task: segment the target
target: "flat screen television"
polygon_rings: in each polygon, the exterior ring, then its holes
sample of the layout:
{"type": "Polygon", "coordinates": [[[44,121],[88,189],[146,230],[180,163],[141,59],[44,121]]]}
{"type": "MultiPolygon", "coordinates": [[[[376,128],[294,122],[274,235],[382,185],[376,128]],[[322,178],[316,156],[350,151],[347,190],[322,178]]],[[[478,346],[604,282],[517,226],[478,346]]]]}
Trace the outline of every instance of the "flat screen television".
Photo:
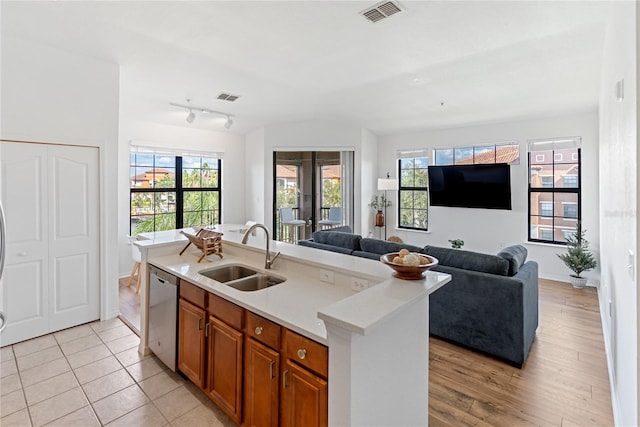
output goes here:
{"type": "Polygon", "coordinates": [[[464,165],[432,166],[428,168],[430,206],[437,206],[498,209],[511,210],[510,166],[504,162],[503,164],[484,164],[464,165]]]}

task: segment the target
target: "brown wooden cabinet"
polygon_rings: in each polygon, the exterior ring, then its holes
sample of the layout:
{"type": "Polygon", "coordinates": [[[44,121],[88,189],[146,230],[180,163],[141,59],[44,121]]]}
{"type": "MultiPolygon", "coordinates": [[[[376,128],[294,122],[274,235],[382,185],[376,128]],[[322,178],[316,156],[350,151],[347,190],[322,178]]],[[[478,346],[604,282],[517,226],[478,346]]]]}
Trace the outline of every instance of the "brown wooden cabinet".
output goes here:
{"type": "Polygon", "coordinates": [[[294,426],[325,427],[328,423],[328,351],[327,347],[246,310],[216,295],[209,293],[190,283],[180,280],[178,369],[203,391],[235,422],[244,426],[261,427],[294,426]]]}
{"type": "Polygon", "coordinates": [[[205,333],[206,313],[204,309],[196,306],[181,298],[179,304],[178,335],[178,369],[194,383],[202,389],[205,384],[205,333]]]}
{"type": "Polygon", "coordinates": [[[327,347],[285,328],[283,335],[283,344],[282,353],[285,358],[282,370],[280,425],[284,427],[291,426],[327,427],[328,423],[328,385],[327,381],[328,367],[328,351],[327,347]]]}
{"type": "Polygon", "coordinates": [[[328,423],[328,386],[327,381],[308,370],[287,359],[284,363],[282,378],[281,427],[294,427],[298,426],[313,427],[326,427],[328,423]]]}
{"type": "Polygon", "coordinates": [[[252,427],[277,427],[279,414],[279,387],[280,353],[253,339],[247,339],[247,344],[245,362],[245,389],[244,394],[245,412],[244,425],[252,427]]]}
{"type": "Polygon", "coordinates": [[[242,411],[243,346],[243,333],[234,329],[215,317],[209,315],[208,334],[208,378],[206,392],[211,399],[237,423],[241,423],[242,411]]]}

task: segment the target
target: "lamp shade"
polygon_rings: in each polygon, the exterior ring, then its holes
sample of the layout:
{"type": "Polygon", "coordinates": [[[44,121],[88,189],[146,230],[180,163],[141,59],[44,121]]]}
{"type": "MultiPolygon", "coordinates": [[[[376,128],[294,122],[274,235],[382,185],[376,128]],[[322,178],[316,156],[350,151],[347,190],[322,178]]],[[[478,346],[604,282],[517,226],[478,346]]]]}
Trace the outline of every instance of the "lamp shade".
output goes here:
{"type": "Polygon", "coordinates": [[[389,178],[378,178],[378,184],[377,189],[380,191],[393,190],[397,190],[398,188],[398,183],[397,179],[389,178]]]}

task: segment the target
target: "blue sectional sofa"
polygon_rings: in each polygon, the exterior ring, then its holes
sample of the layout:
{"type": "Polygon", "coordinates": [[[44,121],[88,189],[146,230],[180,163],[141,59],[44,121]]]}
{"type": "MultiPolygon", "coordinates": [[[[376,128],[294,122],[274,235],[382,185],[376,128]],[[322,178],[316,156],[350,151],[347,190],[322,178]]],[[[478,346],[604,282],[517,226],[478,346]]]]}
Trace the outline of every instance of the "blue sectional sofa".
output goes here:
{"type": "Polygon", "coordinates": [[[367,238],[352,233],[349,227],[315,232],[312,239],[299,241],[299,245],[317,248],[376,260],[380,260],[380,255],[406,248],[410,251],[433,256],[439,260],[439,265],[433,270],[451,274],[453,280],[430,296],[430,333],[434,336],[499,358],[519,367],[525,362],[535,335],[538,324],[538,264],[534,261],[527,261],[527,249],[520,245],[507,247],[494,256],[470,251],[429,246],[420,247],[367,238]]]}

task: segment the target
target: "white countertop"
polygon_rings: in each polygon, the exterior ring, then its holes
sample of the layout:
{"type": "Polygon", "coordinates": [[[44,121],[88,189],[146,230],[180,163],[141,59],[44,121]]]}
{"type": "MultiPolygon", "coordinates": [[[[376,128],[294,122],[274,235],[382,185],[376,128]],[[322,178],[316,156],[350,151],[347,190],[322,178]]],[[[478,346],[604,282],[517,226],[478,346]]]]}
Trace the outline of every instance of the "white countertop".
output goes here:
{"type": "MultiPolygon", "coordinates": [[[[250,236],[247,246],[241,243],[243,225],[223,225],[216,228],[223,233],[223,258],[213,255],[198,263],[200,252],[192,246],[180,257],[177,253],[183,248],[179,244],[175,254],[155,257],[150,254],[149,263],[157,266],[253,312],[263,316],[323,344],[327,344],[327,332],[324,322],[331,322],[349,331],[363,335],[396,312],[433,292],[450,280],[450,275],[428,271],[424,280],[409,281],[393,278],[391,269],[377,261],[274,241],[270,242],[270,252],[282,252],[267,273],[286,278],[286,282],[264,289],[251,292],[242,292],[197,273],[202,270],[233,263],[249,265],[264,272],[264,254],[265,238],[262,230],[256,230],[257,236],[250,236]],[[352,291],[350,285],[352,276],[369,282],[369,288],[361,292],[352,291]],[[334,273],[334,284],[320,281],[321,274],[327,270],[334,273]]],[[[178,230],[161,232],[142,234],[136,244],[142,249],[189,242],[178,230]]],[[[194,233],[192,229],[185,230],[194,233]]]]}

